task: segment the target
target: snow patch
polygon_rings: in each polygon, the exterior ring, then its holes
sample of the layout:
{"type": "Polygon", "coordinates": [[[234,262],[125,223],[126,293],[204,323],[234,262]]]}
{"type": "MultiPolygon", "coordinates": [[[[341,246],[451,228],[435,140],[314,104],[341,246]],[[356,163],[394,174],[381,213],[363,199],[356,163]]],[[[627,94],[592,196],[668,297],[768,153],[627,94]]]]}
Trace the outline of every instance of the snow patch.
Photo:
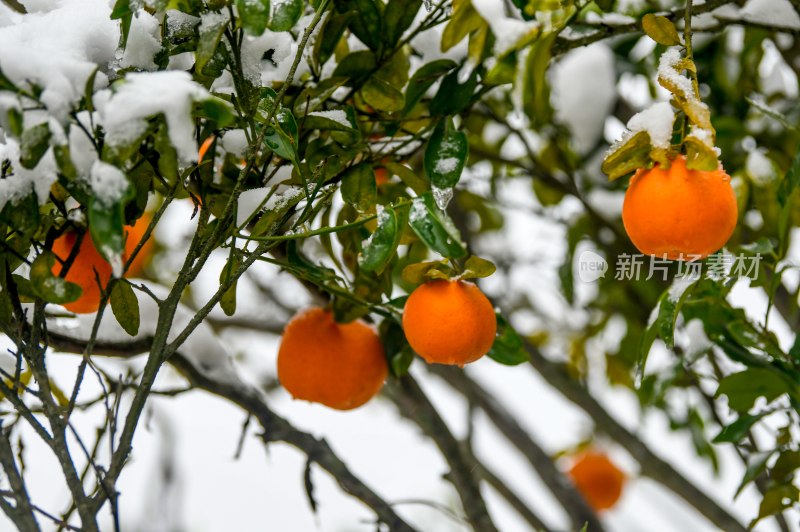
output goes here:
{"type": "Polygon", "coordinates": [[[98,160],[91,166],[90,179],[91,186],[95,197],[103,206],[110,206],[122,199],[128,188],[128,181],[124,173],[116,167],[107,163],[98,160]]]}
{"type": "Polygon", "coordinates": [[[650,138],[652,145],[657,148],[668,149],[670,146],[672,135],[675,116],[674,111],[669,102],[658,102],[633,116],[627,123],[627,128],[634,134],[643,131],[647,132],[650,138]]]}

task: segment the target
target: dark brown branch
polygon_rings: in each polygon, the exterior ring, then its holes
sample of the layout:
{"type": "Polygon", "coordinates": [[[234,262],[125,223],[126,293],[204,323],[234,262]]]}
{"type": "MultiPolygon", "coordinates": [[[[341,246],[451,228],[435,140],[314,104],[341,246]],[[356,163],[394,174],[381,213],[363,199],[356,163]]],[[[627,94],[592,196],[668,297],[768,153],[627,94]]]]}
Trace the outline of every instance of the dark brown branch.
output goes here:
{"type": "Polygon", "coordinates": [[[462,371],[451,367],[432,365],[430,370],[445,381],[454,389],[460,392],[484,411],[489,419],[497,428],[523,455],[537,472],[545,484],[569,515],[573,528],[577,530],[587,522],[591,531],[603,531],[603,526],[597,516],[575,488],[558,469],[549,455],[539,446],[528,432],[485,390],[462,371]]]}
{"type": "Polygon", "coordinates": [[[477,462],[477,470],[481,477],[502,497],[506,500],[509,504],[534,530],[541,531],[553,530],[552,528],[545,525],[539,516],[533,512],[525,502],[521,500],[513,490],[506,485],[504,481],[480,462],[477,462]]]}
{"type": "MultiPolygon", "coordinates": [[[[328,443],[296,428],[285,419],[275,413],[268,407],[260,393],[250,387],[213,381],[197,370],[180,352],[176,352],[168,361],[185,376],[192,385],[237,404],[258,420],[264,429],[263,439],[265,443],[282,441],[298,448],[333,477],[344,491],[362,501],[375,512],[381,522],[389,526],[391,530],[402,532],[415,532],[413,528],[400,517],[389,504],[351,472],[344,462],[337,456],[328,443]]],[[[141,353],[151,342],[150,337],[128,342],[105,342],[98,340],[94,347],[94,354],[127,358],[141,353]]],[[[51,346],[60,351],[79,354],[85,349],[85,342],[62,334],[50,334],[51,346]]]]}
{"type": "Polygon", "coordinates": [[[26,532],[41,530],[35,517],[32,504],[24,481],[17,467],[13,449],[9,440],[9,430],[2,427],[2,421],[0,421],[0,463],[7,478],[16,504],[12,506],[4,497],[0,497],[0,505],[2,509],[20,531],[26,532]]]}
{"type": "Polygon", "coordinates": [[[459,443],[413,377],[407,375],[398,379],[393,379],[383,388],[395,403],[401,415],[415,422],[427,436],[434,441],[449,465],[450,471],[446,478],[454,485],[460,497],[467,519],[475,531],[489,532],[498,530],[491,519],[480,491],[479,479],[475,473],[476,466],[473,460],[459,443]]]}
{"type": "Polygon", "coordinates": [[[640,473],[655,480],[672,491],[716,525],[727,532],[745,532],[746,528],[739,523],[733,516],[677,471],[668,463],[655,454],[638,438],[624,427],[615,419],[578,383],[568,376],[566,372],[550,361],[535,347],[530,344],[525,344],[530,357],[530,363],[548,383],[560,392],[566,398],[586,412],[594,421],[596,430],[606,434],[627,450],[640,466],[640,473]]]}

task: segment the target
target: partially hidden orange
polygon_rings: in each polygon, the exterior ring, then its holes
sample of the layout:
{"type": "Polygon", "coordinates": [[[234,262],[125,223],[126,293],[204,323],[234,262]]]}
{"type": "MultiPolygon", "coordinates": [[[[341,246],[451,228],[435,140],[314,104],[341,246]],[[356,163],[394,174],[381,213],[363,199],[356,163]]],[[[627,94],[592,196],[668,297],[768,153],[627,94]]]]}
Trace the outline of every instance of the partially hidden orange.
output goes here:
{"type": "Polygon", "coordinates": [[[614,506],[621,496],[626,477],[624,473],[610,460],[606,454],[593,450],[589,450],[578,456],[568,473],[576,487],[591,507],[596,511],[606,510],[614,506]]]}

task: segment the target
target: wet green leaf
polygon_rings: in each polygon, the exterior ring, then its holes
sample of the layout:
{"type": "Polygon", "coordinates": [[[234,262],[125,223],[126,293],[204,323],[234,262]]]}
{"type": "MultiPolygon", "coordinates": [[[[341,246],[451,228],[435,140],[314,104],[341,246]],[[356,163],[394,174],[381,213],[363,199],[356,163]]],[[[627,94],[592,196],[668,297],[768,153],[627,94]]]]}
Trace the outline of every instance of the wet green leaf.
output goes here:
{"type": "Polygon", "coordinates": [[[466,255],[466,249],[457,230],[449,216],[437,207],[431,193],[426,193],[419,197],[414,199],[409,216],[409,224],[418,237],[432,250],[447,258],[460,258],[466,255]]]}
{"type": "Polygon", "coordinates": [[[467,160],[469,148],[467,137],[465,133],[455,129],[450,118],[446,118],[437,125],[427,144],[424,156],[424,167],[427,175],[432,185],[440,189],[449,189],[454,187],[458,182],[467,160]]]}
{"type": "Polygon", "coordinates": [[[303,0],[278,0],[273,6],[272,18],[269,24],[270,30],[276,32],[288,31],[293,28],[302,14],[303,8],[303,0]]]}
{"type": "Polygon", "coordinates": [[[529,360],[529,356],[525,349],[524,342],[520,336],[501,314],[497,312],[496,316],[498,328],[498,334],[490,350],[487,354],[491,359],[501,364],[513,366],[521,364],[529,360]]]}
{"type": "Polygon", "coordinates": [[[392,207],[379,208],[377,226],[374,233],[364,242],[362,252],[358,258],[359,266],[366,271],[374,271],[380,273],[386,266],[392,258],[399,243],[401,233],[398,221],[398,215],[392,207]]]}

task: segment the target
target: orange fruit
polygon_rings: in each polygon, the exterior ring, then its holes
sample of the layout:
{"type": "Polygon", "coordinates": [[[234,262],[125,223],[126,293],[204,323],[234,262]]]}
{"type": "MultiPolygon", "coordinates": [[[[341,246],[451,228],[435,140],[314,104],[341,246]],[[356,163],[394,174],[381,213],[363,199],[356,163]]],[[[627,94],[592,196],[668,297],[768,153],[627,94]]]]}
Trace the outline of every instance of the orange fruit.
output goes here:
{"type": "Polygon", "coordinates": [[[475,284],[462,281],[434,280],[425,283],[414,290],[407,300],[403,316],[403,328],[411,348],[429,363],[434,363],[463,366],[480,358],[489,351],[495,339],[497,326],[496,317],[492,304],[475,284]]]}
{"type": "Polygon", "coordinates": [[[639,169],[631,179],[623,204],[622,217],[625,228],[632,242],[641,253],[677,260],[690,260],[704,258],[723,247],[732,234],[736,226],[738,211],[736,198],[728,176],[721,167],[713,171],[689,170],[684,156],[678,156],[667,170],[658,165],[651,169],[639,169]]]}
{"type": "Polygon", "coordinates": [[[576,487],[590,506],[596,511],[606,510],[614,506],[620,497],[625,481],[625,475],[604,453],[593,451],[587,451],[578,457],[568,473],[576,487]]]}
{"type": "MultiPolygon", "coordinates": [[[[102,294],[101,288],[106,286],[112,275],[112,267],[96,249],[88,232],[86,232],[81,241],[79,250],[72,263],[65,277],[68,282],[74,283],[81,287],[82,293],[78,300],[62,305],[68,310],[75,313],[91,313],[96,311],[99,307],[102,294]],[[100,285],[97,283],[99,277],[100,285]]],[[[68,231],[53,242],[52,252],[62,260],[66,261],[77,242],[78,236],[76,232],[68,231]]],[[[62,263],[56,262],[52,269],[53,275],[59,275],[62,269],[62,263]]]]}
{"type": "Polygon", "coordinates": [[[379,392],[387,376],[388,369],[383,346],[379,337],[373,328],[360,320],[345,324],[337,323],[331,311],[315,307],[296,316],[287,324],[280,345],[277,362],[277,372],[280,383],[294,398],[319,403],[338,410],[349,410],[361,406],[379,392]]]}
{"type": "MultiPolygon", "coordinates": [[[[125,233],[124,256],[126,260],[132,254],[136,247],[143,237],[152,220],[152,215],[146,212],[132,225],[125,226],[125,233]]],[[[144,244],[129,266],[124,277],[141,277],[144,273],[145,266],[153,254],[153,248],[154,244],[152,231],[150,237],[144,244]]]]}
{"type": "Polygon", "coordinates": [[[215,139],[215,135],[211,135],[205,139],[201,145],[198,151],[198,163],[203,161],[205,156],[215,139]]]}
{"type": "Polygon", "coordinates": [[[376,184],[379,187],[389,182],[389,177],[388,170],[384,167],[381,166],[374,169],[376,184]]]}

